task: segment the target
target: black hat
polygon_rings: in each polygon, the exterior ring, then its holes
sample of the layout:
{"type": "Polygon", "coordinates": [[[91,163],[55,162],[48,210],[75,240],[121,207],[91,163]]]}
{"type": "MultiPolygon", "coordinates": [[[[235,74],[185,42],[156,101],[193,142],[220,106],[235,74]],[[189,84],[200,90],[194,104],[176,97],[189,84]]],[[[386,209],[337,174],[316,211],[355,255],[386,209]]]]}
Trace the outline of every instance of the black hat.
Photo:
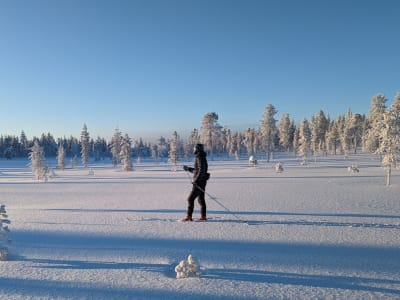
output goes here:
{"type": "Polygon", "coordinates": [[[195,145],[194,150],[198,152],[200,151],[204,151],[204,147],[203,144],[198,143],[198,144],[195,145]]]}

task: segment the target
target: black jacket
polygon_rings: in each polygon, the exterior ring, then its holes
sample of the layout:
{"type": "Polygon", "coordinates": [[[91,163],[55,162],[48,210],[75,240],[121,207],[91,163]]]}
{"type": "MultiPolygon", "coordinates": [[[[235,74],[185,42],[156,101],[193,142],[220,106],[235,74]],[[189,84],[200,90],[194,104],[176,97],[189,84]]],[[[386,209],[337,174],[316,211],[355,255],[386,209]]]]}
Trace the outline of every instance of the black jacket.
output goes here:
{"type": "Polygon", "coordinates": [[[202,182],[206,182],[209,178],[208,169],[208,165],[206,157],[206,153],[203,151],[196,151],[195,156],[194,168],[188,168],[189,171],[193,173],[193,184],[198,184],[202,182]]]}

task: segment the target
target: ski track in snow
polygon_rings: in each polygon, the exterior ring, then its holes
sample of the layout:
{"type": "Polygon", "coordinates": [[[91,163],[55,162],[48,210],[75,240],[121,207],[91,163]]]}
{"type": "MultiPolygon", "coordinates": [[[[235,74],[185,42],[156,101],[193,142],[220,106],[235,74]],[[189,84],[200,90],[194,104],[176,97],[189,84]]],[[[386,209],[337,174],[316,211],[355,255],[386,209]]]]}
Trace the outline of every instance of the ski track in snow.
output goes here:
{"type": "MultiPolygon", "coordinates": [[[[190,180],[184,171],[173,172],[171,164],[146,162],[136,165],[134,172],[123,172],[107,164],[90,166],[94,173],[89,175],[88,170],[81,167],[55,172],[56,176],[45,183],[34,181],[25,161],[0,161],[0,203],[5,204],[10,221],[11,259],[0,263],[0,299],[318,299],[400,299],[400,175],[394,170],[391,187],[385,187],[385,174],[375,156],[356,155],[346,159],[339,157],[323,157],[302,167],[297,159],[282,155],[269,163],[260,159],[257,168],[249,166],[246,161],[209,161],[211,177],[206,191],[226,207],[206,197],[209,218],[208,222],[176,222],[185,215],[187,197],[191,188],[190,180]],[[174,267],[190,254],[200,263],[201,278],[175,279],[174,267]],[[277,174],[273,169],[277,160],[284,164],[284,172],[277,174]],[[347,172],[348,165],[357,165],[361,173],[353,174],[347,172]]],[[[199,214],[197,201],[194,214],[199,214]]]]}

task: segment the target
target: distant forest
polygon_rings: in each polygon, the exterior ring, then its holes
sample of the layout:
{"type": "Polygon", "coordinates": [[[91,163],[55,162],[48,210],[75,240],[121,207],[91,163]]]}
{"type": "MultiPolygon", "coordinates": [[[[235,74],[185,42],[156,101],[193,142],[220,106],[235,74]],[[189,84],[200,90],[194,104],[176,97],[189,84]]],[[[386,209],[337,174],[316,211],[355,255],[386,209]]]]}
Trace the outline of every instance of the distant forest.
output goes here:
{"type": "Polygon", "coordinates": [[[244,156],[265,157],[269,160],[273,152],[282,151],[295,153],[304,159],[311,156],[320,154],[331,155],[355,153],[359,150],[375,153],[386,153],[388,148],[381,150],[387,135],[391,135],[396,145],[393,151],[399,151],[400,119],[400,91],[388,108],[386,104],[388,100],[382,94],[378,94],[373,97],[368,115],[353,113],[350,109],[334,120],[330,119],[329,114],[321,110],[309,120],[304,119],[298,124],[286,113],[282,114],[280,120],[274,119],[277,112],[276,108],[271,104],[267,104],[258,128],[248,128],[240,132],[233,132],[228,128],[219,124],[218,114],[214,112],[206,113],[201,122],[201,127],[192,131],[187,139],[182,140],[177,132],[172,132],[170,137],[161,137],[154,143],[146,142],[141,139],[133,140],[117,128],[110,142],[101,137],[92,138],[85,123],[80,137],[56,138],[50,133],[28,139],[23,130],[19,136],[0,135],[0,157],[6,159],[28,157],[35,142],[41,147],[46,157],[56,157],[59,149],[62,145],[64,157],[81,157],[83,149],[90,159],[97,161],[117,157],[121,144],[128,145],[129,156],[133,158],[150,158],[164,161],[169,160],[173,162],[191,158],[193,146],[197,143],[203,143],[210,156],[229,156],[233,158],[244,156]]]}

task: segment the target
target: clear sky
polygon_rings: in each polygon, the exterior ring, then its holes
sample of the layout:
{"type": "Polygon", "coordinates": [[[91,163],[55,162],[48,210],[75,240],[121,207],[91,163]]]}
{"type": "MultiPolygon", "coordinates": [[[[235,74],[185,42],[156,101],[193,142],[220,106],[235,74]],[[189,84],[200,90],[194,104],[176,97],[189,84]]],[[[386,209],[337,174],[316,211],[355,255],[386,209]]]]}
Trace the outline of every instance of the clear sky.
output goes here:
{"type": "Polygon", "coordinates": [[[321,109],[334,118],[351,108],[354,113],[367,113],[373,96],[378,93],[385,94],[389,105],[400,88],[400,1],[388,0],[181,0],[0,0],[0,134],[20,135],[23,129],[29,138],[49,132],[58,137],[73,135],[78,138],[85,122],[91,137],[110,137],[116,127],[134,139],[162,135],[168,138],[175,129],[182,136],[186,135],[194,128],[200,128],[202,116],[208,112],[217,112],[220,125],[241,131],[248,127],[258,128],[266,104],[272,103],[278,111],[277,120],[282,113],[287,113],[299,123],[304,117],[309,118],[321,109]]]}

